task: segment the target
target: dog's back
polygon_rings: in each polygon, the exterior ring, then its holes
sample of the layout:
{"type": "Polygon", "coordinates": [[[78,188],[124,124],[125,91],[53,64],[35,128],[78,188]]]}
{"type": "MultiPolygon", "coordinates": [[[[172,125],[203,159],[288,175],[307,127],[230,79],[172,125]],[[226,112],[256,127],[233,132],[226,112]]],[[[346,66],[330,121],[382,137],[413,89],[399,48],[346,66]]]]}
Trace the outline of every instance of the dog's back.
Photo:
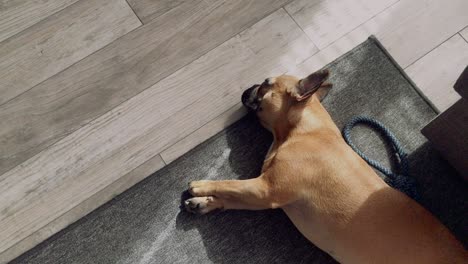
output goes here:
{"type": "MultiPolygon", "coordinates": [[[[294,202],[282,207],[301,232],[311,241],[339,261],[346,263],[466,263],[468,256],[466,251],[447,229],[428,211],[404,194],[390,187],[345,143],[331,119],[326,112],[320,114],[321,118],[329,118],[324,124],[323,129],[316,130],[312,133],[293,135],[276,150],[276,155],[268,169],[275,172],[271,175],[281,175],[279,186],[284,190],[294,190],[294,202]]],[[[315,106],[315,110],[308,113],[326,110],[320,106],[315,106]]]]}

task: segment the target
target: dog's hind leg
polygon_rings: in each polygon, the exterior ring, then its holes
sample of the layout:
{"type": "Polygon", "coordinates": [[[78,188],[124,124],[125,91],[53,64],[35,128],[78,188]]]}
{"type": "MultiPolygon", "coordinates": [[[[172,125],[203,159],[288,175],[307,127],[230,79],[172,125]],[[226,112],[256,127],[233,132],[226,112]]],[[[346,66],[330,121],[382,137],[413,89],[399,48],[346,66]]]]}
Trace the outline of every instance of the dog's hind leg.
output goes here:
{"type": "Polygon", "coordinates": [[[271,190],[269,186],[262,177],[246,180],[207,181],[195,181],[190,183],[189,188],[189,192],[195,197],[185,201],[185,205],[188,211],[199,213],[206,213],[215,209],[236,209],[259,210],[273,208],[278,208],[280,205],[274,201],[271,190]]]}

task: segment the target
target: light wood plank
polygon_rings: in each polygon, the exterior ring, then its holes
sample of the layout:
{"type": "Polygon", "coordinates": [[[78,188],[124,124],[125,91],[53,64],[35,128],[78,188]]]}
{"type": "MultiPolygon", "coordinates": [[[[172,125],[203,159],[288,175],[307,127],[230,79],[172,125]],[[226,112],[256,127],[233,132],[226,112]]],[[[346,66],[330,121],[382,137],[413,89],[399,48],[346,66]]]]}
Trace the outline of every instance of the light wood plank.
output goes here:
{"type": "Polygon", "coordinates": [[[208,123],[174,144],[162,152],[161,156],[167,165],[172,162],[198,145],[202,143],[206,140],[215,135],[241,118],[246,114],[246,110],[240,102],[238,104],[224,112],[220,115],[215,118],[208,123]]]}
{"type": "Polygon", "coordinates": [[[417,61],[405,70],[408,75],[423,92],[441,112],[445,110],[460,99],[460,95],[455,91],[453,87],[457,79],[461,74],[468,63],[468,43],[459,35],[457,34],[417,61]]]}
{"type": "Polygon", "coordinates": [[[286,9],[297,22],[304,30],[319,49],[323,49],[344,35],[398,1],[399,0],[296,0],[286,6],[286,9]]]}
{"type": "Polygon", "coordinates": [[[256,22],[288,1],[247,0],[231,1],[226,0],[207,2],[189,1],[181,5],[122,37],[103,48],[6,103],[0,106],[0,119],[2,123],[0,129],[0,174],[5,172],[36,154],[87,123],[144,90],[207,52],[256,22]]]}
{"type": "Polygon", "coordinates": [[[261,76],[275,75],[284,72],[290,63],[298,63],[315,52],[316,48],[290,18],[285,11],[281,9],[183,68],[86,125],[0,177],[0,227],[0,238],[0,253],[39,230],[65,212],[71,209],[116,181],[126,174],[208,122],[218,115],[218,111],[225,111],[239,102],[242,90],[261,76]],[[265,38],[272,42],[264,42],[265,38]]]}
{"type": "Polygon", "coordinates": [[[460,34],[464,39],[464,40],[468,42],[468,25],[465,29],[460,32],[460,34]]]}
{"type": "Polygon", "coordinates": [[[141,25],[141,23],[124,0],[91,0],[87,1],[81,1],[51,16],[0,44],[0,104],[4,103],[57,73],[141,25]]]}
{"type": "Polygon", "coordinates": [[[20,0],[3,0],[0,4],[0,42],[16,34],[53,14],[78,1],[79,0],[50,0],[42,1],[20,0]]]}
{"type": "Polygon", "coordinates": [[[330,63],[355,47],[366,40],[370,35],[367,31],[363,31],[359,28],[354,30],[329,46],[322,50],[317,53],[303,62],[288,69],[287,74],[293,75],[301,78],[309,75],[309,74],[318,70],[330,63]]]}
{"type": "Polygon", "coordinates": [[[454,34],[459,31],[460,26],[466,21],[468,24],[468,16],[463,16],[463,6],[468,7],[468,1],[458,0],[447,2],[443,0],[401,0],[376,16],[350,32],[329,46],[319,52],[295,68],[288,70],[292,74],[303,75],[317,70],[336,59],[367,39],[371,35],[376,35],[392,56],[402,67],[406,67],[454,34]],[[431,16],[435,20],[430,20],[431,16]],[[425,23],[420,23],[421,19],[425,23]]]}
{"type": "Polygon", "coordinates": [[[168,129],[163,128],[154,133],[154,137],[160,137],[159,142],[169,139],[165,145],[165,149],[161,154],[166,163],[169,163],[194,147],[239,119],[245,114],[245,109],[239,104],[242,91],[253,84],[261,82],[267,77],[285,73],[289,69],[317,51],[308,40],[289,18],[286,12],[280,10],[268,18],[263,20],[252,28],[240,34],[244,44],[255,52],[256,57],[250,57],[250,63],[243,62],[242,66],[223,70],[224,75],[227,79],[225,85],[219,85],[228,91],[223,91],[223,97],[219,96],[220,91],[213,90],[181,111],[173,115],[165,121],[168,129]],[[265,39],[272,40],[266,44],[265,39]]]}
{"type": "Polygon", "coordinates": [[[0,253],[0,263],[6,263],[11,260],[37,245],[49,237],[83,217],[99,207],[127,189],[136,184],[151,174],[165,166],[164,162],[160,156],[156,155],[144,163],[101,190],[52,221],[40,229],[17,243],[2,253],[0,253]]]}
{"type": "Polygon", "coordinates": [[[171,10],[172,9],[177,7],[189,1],[204,1],[202,0],[128,0],[128,2],[134,11],[143,23],[147,23],[151,20],[171,10]]]}
{"type": "Polygon", "coordinates": [[[391,11],[393,15],[396,12],[409,13],[403,9],[410,9],[415,11],[402,19],[397,19],[398,15],[385,22],[386,31],[379,30],[380,34],[377,35],[394,59],[404,68],[410,65],[450,37],[455,34],[468,25],[468,16],[465,14],[468,9],[468,1],[464,0],[453,0],[449,1],[441,0],[428,0],[424,1],[410,0],[401,0],[397,7],[391,11]]]}

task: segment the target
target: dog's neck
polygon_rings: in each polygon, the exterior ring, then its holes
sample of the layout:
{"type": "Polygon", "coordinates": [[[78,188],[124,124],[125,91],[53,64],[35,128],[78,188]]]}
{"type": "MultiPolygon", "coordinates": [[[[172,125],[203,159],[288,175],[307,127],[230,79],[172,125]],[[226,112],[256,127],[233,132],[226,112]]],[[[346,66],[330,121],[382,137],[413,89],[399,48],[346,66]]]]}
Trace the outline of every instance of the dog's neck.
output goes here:
{"type": "Polygon", "coordinates": [[[340,133],[330,116],[316,96],[313,96],[304,102],[292,103],[286,116],[276,124],[273,130],[273,134],[276,144],[279,145],[295,135],[308,134],[324,130],[330,131],[339,135],[340,133]]]}

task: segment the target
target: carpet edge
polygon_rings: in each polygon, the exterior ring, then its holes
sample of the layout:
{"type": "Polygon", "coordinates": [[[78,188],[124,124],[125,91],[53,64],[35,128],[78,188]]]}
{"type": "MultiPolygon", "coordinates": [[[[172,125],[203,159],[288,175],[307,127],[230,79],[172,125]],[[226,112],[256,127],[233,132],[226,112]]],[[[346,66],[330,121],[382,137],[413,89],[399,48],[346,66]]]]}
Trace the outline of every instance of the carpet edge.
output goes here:
{"type": "Polygon", "coordinates": [[[371,35],[368,39],[369,40],[376,44],[377,47],[381,50],[400,73],[408,82],[422,99],[427,103],[437,116],[440,112],[435,106],[421,90],[412,80],[406,73],[404,70],[398,63],[391,55],[388,51],[383,45],[377,38],[375,35],[371,35]]]}

